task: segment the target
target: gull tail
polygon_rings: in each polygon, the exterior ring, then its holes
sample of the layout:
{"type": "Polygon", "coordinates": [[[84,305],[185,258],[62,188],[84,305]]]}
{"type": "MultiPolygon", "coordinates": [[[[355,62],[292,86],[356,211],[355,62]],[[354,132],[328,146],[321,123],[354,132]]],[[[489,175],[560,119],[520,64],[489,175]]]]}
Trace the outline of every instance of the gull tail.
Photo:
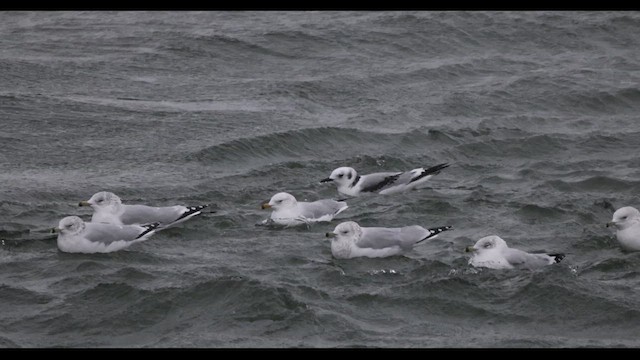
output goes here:
{"type": "Polygon", "coordinates": [[[452,229],[452,226],[443,226],[441,227],[432,228],[426,229],[429,231],[429,235],[422,239],[417,242],[416,243],[416,244],[426,240],[434,237],[440,233],[448,230],[452,229]]]}
{"type": "Polygon", "coordinates": [[[135,238],[135,239],[139,239],[150,233],[154,232],[160,225],[160,223],[158,222],[144,225],[140,225],[147,230],[144,231],[135,238]]]}
{"type": "Polygon", "coordinates": [[[565,254],[561,253],[557,253],[559,254],[546,254],[554,258],[555,263],[559,263],[563,258],[564,260],[565,254]]]}

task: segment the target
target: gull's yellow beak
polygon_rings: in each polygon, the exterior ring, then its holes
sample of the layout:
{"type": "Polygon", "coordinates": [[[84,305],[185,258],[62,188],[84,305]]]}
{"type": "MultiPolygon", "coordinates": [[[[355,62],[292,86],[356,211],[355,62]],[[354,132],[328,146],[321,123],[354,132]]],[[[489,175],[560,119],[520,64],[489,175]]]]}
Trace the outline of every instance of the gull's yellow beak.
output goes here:
{"type": "Polygon", "coordinates": [[[324,235],[328,238],[332,238],[336,237],[336,234],[332,232],[328,232],[324,235]]]}
{"type": "Polygon", "coordinates": [[[270,207],[272,206],[267,203],[263,203],[261,206],[262,209],[267,209],[272,208],[270,207]]]}
{"type": "Polygon", "coordinates": [[[87,201],[80,201],[78,206],[91,206],[91,204],[87,201]]]}
{"type": "Polygon", "coordinates": [[[56,227],[52,228],[50,232],[53,234],[58,233],[60,233],[60,229],[56,227]]]}
{"type": "Polygon", "coordinates": [[[465,252],[473,252],[477,250],[472,246],[467,246],[464,251],[465,252]]]}
{"type": "Polygon", "coordinates": [[[616,225],[617,224],[613,221],[609,221],[611,222],[606,223],[606,227],[612,227],[616,225]]]}

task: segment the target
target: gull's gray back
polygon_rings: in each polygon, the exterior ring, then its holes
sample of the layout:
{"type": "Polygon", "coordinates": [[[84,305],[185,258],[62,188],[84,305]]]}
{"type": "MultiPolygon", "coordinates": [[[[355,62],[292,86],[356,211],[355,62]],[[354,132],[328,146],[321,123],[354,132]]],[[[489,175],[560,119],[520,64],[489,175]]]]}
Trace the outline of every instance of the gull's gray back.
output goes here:
{"type": "Polygon", "coordinates": [[[380,249],[393,246],[399,246],[405,250],[411,249],[415,243],[428,236],[429,232],[421,226],[415,225],[399,228],[367,227],[362,227],[362,235],[356,244],[359,247],[367,247],[376,249],[380,249]]]}
{"type": "Polygon", "coordinates": [[[509,248],[503,251],[503,255],[508,262],[515,267],[536,268],[548,265],[554,262],[552,260],[549,255],[545,254],[536,254],[528,253],[518,249],[513,249],[509,248]]]}
{"type": "Polygon", "coordinates": [[[82,235],[88,240],[92,242],[100,242],[107,245],[115,241],[122,241],[120,240],[130,241],[135,240],[145,229],[141,227],[128,225],[122,226],[110,224],[96,223],[85,223],[86,227],[84,232],[82,235]]]}
{"type": "Polygon", "coordinates": [[[403,172],[398,178],[394,184],[397,185],[404,185],[409,184],[414,177],[416,177],[417,176],[410,171],[405,171],[407,172],[403,172]]]}
{"type": "Polygon", "coordinates": [[[379,173],[374,173],[361,176],[360,181],[360,189],[363,191],[377,191],[385,188],[392,184],[396,184],[398,182],[394,177],[403,173],[400,172],[383,172],[379,173]]]}
{"type": "Polygon", "coordinates": [[[181,216],[180,215],[183,211],[181,206],[157,207],[152,207],[144,205],[123,205],[124,211],[121,217],[121,221],[125,224],[146,224],[155,222],[159,222],[163,224],[171,223],[181,216]]]}
{"type": "Polygon", "coordinates": [[[303,216],[309,218],[319,218],[329,214],[334,215],[342,208],[347,204],[344,202],[339,202],[334,200],[328,199],[324,199],[313,202],[298,202],[298,204],[303,216]]]}

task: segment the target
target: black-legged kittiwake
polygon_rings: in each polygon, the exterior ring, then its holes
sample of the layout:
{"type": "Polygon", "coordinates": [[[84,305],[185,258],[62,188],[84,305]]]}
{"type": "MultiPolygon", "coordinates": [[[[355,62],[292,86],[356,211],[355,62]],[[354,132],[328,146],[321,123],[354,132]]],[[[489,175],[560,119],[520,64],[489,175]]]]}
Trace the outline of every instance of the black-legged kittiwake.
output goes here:
{"type": "Polygon", "coordinates": [[[358,257],[367,257],[371,258],[384,257],[400,254],[410,251],[415,245],[425,240],[434,238],[443,231],[450,230],[453,226],[447,226],[431,228],[426,228],[417,225],[393,228],[377,227],[362,227],[354,221],[347,221],[336,226],[333,232],[327,232],[326,237],[331,237],[331,250],[334,257],[341,259],[346,259],[358,257]]]}
{"type": "Polygon", "coordinates": [[[465,252],[473,252],[472,256],[468,263],[475,267],[483,267],[495,269],[507,269],[522,268],[533,269],[560,262],[566,255],[559,253],[555,254],[533,253],[528,253],[519,249],[509,248],[503,239],[495,235],[480,238],[475,245],[466,247],[465,252]]]}
{"type": "Polygon", "coordinates": [[[58,227],[53,229],[58,232],[57,243],[58,248],[63,252],[76,253],[108,253],[126,248],[135,243],[146,240],[157,231],[160,224],[156,223],[145,225],[119,225],[103,223],[86,223],[80,218],[76,216],[69,216],[60,220],[58,227]]]}
{"type": "Polygon", "coordinates": [[[330,182],[334,182],[337,186],[337,190],[341,193],[350,196],[357,196],[363,193],[370,193],[389,194],[417,189],[434,175],[439,173],[443,169],[449,166],[447,162],[426,169],[422,168],[418,168],[404,172],[383,172],[364,175],[359,175],[352,167],[341,167],[334,170],[329,177],[320,181],[321,183],[330,182]]]}
{"type": "Polygon", "coordinates": [[[311,202],[307,202],[297,201],[293,195],[285,192],[281,192],[272,196],[269,202],[262,205],[262,209],[273,209],[269,219],[265,220],[262,224],[273,223],[280,225],[292,226],[317,222],[327,222],[332,220],[335,216],[348,208],[347,203],[343,201],[338,201],[330,199],[324,199],[311,202]]]}
{"type": "Polygon", "coordinates": [[[94,211],[91,222],[97,222],[108,223],[120,225],[145,224],[156,222],[161,223],[160,228],[164,229],[174,226],[202,213],[202,210],[210,205],[188,206],[179,205],[162,207],[155,207],[144,205],[131,205],[123,204],[120,198],[112,192],[103,191],[95,194],[87,201],[81,201],[78,206],[91,206],[94,211]]]}
{"type": "Polygon", "coordinates": [[[617,209],[614,213],[612,220],[605,225],[608,227],[613,226],[617,229],[616,234],[617,241],[618,241],[622,248],[628,251],[640,251],[640,212],[635,208],[628,206],[617,209]]]}

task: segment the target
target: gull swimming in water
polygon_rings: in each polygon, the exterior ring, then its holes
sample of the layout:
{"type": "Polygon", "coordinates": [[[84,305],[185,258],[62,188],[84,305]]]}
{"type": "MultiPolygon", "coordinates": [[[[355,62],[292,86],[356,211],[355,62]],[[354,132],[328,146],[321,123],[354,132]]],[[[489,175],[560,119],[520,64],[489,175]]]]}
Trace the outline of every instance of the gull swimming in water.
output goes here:
{"type": "Polygon", "coordinates": [[[272,196],[269,202],[262,205],[262,209],[273,209],[269,219],[263,221],[263,224],[274,223],[279,225],[292,226],[317,222],[329,222],[338,214],[347,209],[348,207],[346,202],[329,199],[318,200],[313,202],[307,202],[297,201],[293,195],[285,192],[281,192],[272,196]]]}
{"type": "Polygon", "coordinates": [[[418,168],[404,172],[382,172],[363,175],[358,175],[355,169],[348,167],[340,167],[335,169],[328,178],[322,179],[320,183],[332,182],[337,185],[337,190],[341,193],[350,196],[358,196],[364,193],[368,193],[391,194],[420,188],[422,185],[434,175],[439,173],[443,169],[449,166],[447,162],[426,169],[422,168],[418,168]]]}
{"type": "Polygon", "coordinates": [[[466,247],[465,252],[472,252],[473,254],[468,263],[475,267],[483,267],[495,269],[507,269],[522,268],[533,269],[560,262],[566,256],[563,254],[542,254],[528,253],[519,249],[509,248],[504,240],[498,236],[493,235],[479,239],[475,245],[466,247]]]}
{"type": "Polygon", "coordinates": [[[58,248],[63,252],[76,253],[107,253],[120,250],[126,248],[135,243],[146,240],[157,231],[160,223],[155,223],[142,226],[138,225],[119,225],[103,223],[86,223],[80,218],[76,216],[69,216],[60,220],[58,227],[53,229],[55,233],[58,232],[57,243],[58,248]]]}
{"type": "Polygon", "coordinates": [[[81,201],[78,206],[88,206],[92,207],[94,211],[91,222],[98,222],[115,224],[119,225],[146,224],[156,222],[160,222],[162,230],[174,226],[202,213],[202,210],[210,205],[190,206],[184,206],[180,205],[161,207],[155,207],[144,205],[129,205],[123,204],[120,198],[112,192],[103,191],[95,194],[87,201],[81,201]]]}
{"type": "Polygon", "coordinates": [[[617,241],[618,241],[622,248],[628,251],[640,251],[640,212],[635,208],[628,206],[617,209],[614,213],[612,219],[613,220],[606,224],[607,227],[613,226],[617,229],[616,234],[617,241]]]}
{"type": "Polygon", "coordinates": [[[450,230],[453,226],[446,226],[427,229],[417,225],[393,228],[377,227],[362,227],[354,221],[347,221],[336,226],[333,232],[327,232],[326,237],[331,237],[331,250],[334,257],[341,259],[346,259],[358,257],[367,257],[371,258],[386,257],[405,253],[411,250],[417,244],[428,239],[434,238],[443,231],[450,230]]]}

